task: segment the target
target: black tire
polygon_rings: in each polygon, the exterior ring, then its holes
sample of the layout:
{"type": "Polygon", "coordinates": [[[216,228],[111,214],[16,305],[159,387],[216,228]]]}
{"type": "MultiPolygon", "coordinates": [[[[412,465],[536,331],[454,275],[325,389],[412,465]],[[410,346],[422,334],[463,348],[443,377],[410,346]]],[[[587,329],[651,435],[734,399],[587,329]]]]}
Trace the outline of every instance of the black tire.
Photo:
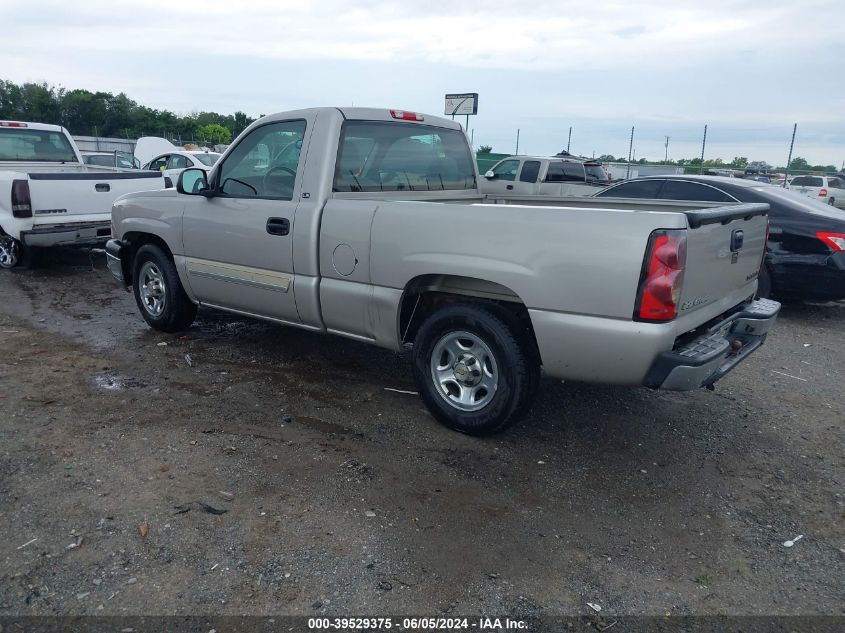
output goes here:
{"type": "MultiPolygon", "coordinates": [[[[539,384],[540,368],[533,341],[521,332],[515,320],[493,306],[474,303],[455,303],[437,310],[424,321],[415,338],[412,361],[414,377],[423,400],[436,419],[448,427],[460,432],[475,436],[491,435],[515,423],[528,409],[539,384]],[[496,387],[491,396],[482,388],[482,402],[487,399],[482,408],[475,410],[462,410],[450,401],[448,393],[434,378],[433,357],[443,341],[451,337],[461,340],[460,332],[469,334],[485,346],[495,362],[496,387]]],[[[448,352],[442,352],[446,355],[434,362],[454,366],[448,352]]],[[[463,393],[455,372],[452,386],[463,393]]],[[[462,374],[471,380],[463,366],[462,374]]]]}
{"type": "Polygon", "coordinates": [[[770,272],[768,270],[766,265],[763,265],[760,270],[758,277],[758,286],[756,296],[756,298],[766,299],[771,298],[772,290],[772,285],[770,272]]]}
{"type": "Polygon", "coordinates": [[[133,264],[133,293],[141,315],[152,328],[169,333],[177,332],[188,328],[195,319],[197,308],[184,291],[172,258],[161,248],[151,243],[141,247],[136,253],[133,264]],[[142,277],[154,270],[158,272],[162,283],[156,283],[156,289],[162,303],[159,312],[148,305],[142,294],[142,287],[145,283],[142,277]]]}

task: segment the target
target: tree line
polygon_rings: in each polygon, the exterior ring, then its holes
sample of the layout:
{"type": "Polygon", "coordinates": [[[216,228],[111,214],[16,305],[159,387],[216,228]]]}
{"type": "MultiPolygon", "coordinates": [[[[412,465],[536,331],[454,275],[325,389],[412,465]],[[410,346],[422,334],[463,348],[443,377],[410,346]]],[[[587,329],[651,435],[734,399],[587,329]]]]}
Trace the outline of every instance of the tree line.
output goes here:
{"type": "Polygon", "coordinates": [[[226,144],[256,119],[240,111],[230,114],[221,114],[214,112],[195,112],[182,116],[167,110],[161,110],[138,104],[124,93],[92,92],[82,89],[70,90],[45,83],[17,83],[0,79],[0,119],[28,121],[64,125],[73,135],[111,137],[134,139],[144,136],[161,136],[186,142],[194,141],[209,144],[226,144]]]}

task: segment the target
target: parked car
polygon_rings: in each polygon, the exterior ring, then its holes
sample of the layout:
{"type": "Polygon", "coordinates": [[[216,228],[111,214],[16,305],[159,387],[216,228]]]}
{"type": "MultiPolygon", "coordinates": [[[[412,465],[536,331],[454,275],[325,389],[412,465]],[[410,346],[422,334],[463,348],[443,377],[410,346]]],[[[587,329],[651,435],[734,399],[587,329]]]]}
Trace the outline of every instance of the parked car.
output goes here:
{"type": "Polygon", "coordinates": [[[111,206],[115,199],[125,193],[159,188],[163,185],[161,174],[130,172],[85,164],[73,139],[62,126],[14,121],[0,121],[0,268],[11,268],[28,259],[33,247],[64,245],[78,246],[100,244],[109,239],[111,206]]]}
{"type": "Polygon", "coordinates": [[[581,196],[592,195],[599,188],[607,185],[610,181],[607,173],[601,163],[569,157],[510,156],[495,164],[484,176],[479,185],[481,192],[487,194],[512,193],[516,195],[581,196]]]}
{"type": "Polygon", "coordinates": [[[801,194],[836,207],[841,209],[845,209],[845,181],[841,177],[813,175],[794,176],[786,187],[801,194]]]}
{"type": "Polygon", "coordinates": [[[132,289],[141,315],[151,327],[171,333],[189,327],[200,305],[375,344],[396,351],[411,346],[414,375],[424,401],[436,418],[456,430],[477,435],[493,433],[520,417],[537,390],[541,365],[551,377],[682,390],[712,385],[762,344],[779,311],[779,303],[752,300],[765,244],[766,204],[697,209],[677,207],[620,212],[610,203],[593,207],[489,204],[477,188],[477,173],[468,141],[458,122],[405,111],[358,108],[315,108],[267,116],[248,126],[211,170],[185,169],[173,189],[128,195],[116,201],[113,212],[114,238],[106,246],[108,267],[120,285],[132,289]]]}
{"type": "Polygon", "coordinates": [[[140,169],[140,163],[130,154],[126,152],[116,151],[81,151],[84,164],[123,169],[140,169]]]}
{"type": "Polygon", "coordinates": [[[205,151],[195,151],[175,150],[157,156],[144,166],[143,169],[160,172],[164,177],[165,187],[169,188],[173,186],[181,172],[188,168],[197,168],[208,171],[222,155],[215,152],[205,151]]]}
{"type": "Polygon", "coordinates": [[[784,188],[743,179],[687,175],[637,179],[617,184],[601,191],[596,196],[603,198],[632,198],[705,201],[724,203],[767,203],[770,207],[770,233],[765,264],[760,274],[759,289],[760,296],[797,299],[826,300],[845,299],[845,213],[839,210],[784,188]]]}

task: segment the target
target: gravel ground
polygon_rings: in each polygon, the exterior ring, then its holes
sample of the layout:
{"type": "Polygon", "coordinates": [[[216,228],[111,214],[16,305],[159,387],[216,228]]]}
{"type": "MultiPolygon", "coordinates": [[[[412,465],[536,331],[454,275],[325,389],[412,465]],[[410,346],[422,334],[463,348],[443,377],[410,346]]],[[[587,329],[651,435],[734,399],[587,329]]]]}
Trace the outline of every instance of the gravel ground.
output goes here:
{"type": "Polygon", "coordinates": [[[53,254],[37,271],[0,271],[0,616],[43,615],[329,614],[508,615],[519,617],[584,614],[590,601],[611,615],[758,614],[774,615],[845,614],[845,482],[843,377],[845,365],[845,305],[787,305],[766,345],[710,392],[675,393],[545,381],[528,419],[500,436],[479,441],[438,426],[417,397],[384,389],[414,390],[407,358],[354,342],[204,311],[183,337],[147,330],[130,295],[116,288],[101,263],[78,254],[53,254]],[[783,543],[803,534],[791,548],[783,543]]]}

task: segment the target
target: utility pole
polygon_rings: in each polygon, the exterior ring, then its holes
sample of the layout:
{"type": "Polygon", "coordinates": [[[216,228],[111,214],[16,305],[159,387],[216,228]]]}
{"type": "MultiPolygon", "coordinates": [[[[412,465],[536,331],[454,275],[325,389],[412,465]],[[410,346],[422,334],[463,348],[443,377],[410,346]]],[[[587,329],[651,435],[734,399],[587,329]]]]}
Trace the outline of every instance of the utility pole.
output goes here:
{"type": "Polygon", "coordinates": [[[515,155],[518,155],[519,153],[519,144],[520,130],[518,127],[517,131],[516,142],[516,148],[515,155]]]}
{"type": "Polygon", "coordinates": [[[629,145],[629,150],[627,167],[626,176],[626,180],[630,178],[631,166],[633,146],[634,130],[634,126],[632,126],[629,145]]]}
{"type": "Polygon", "coordinates": [[[786,170],[783,187],[786,187],[790,169],[795,139],[797,130],[797,123],[795,123],[793,130],[792,139],[790,145],[789,155],[786,167],[786,170]]]}
{"type": "Polygon", "coordinates": [[[567,153],[571,152],[570,151],[571,140],[572,134],[572,126],[570,126],[569,129],[569,133],[567,147],[567,153]]]}
{"type": "Polygon", "coordinates": [[[699,174],[703,173],[703,166],[705,149],[707,134],[707,129],[709,127],[705,123],[702,145],[701,157],[701,161],[699,169],[699,174]]]}
{"type": "Polygon", "coordinates": [[[667,134],[667,136],[665,136],[665,157],[664,162],[668,163],[668,147],[670,138],[667,134]]]}

